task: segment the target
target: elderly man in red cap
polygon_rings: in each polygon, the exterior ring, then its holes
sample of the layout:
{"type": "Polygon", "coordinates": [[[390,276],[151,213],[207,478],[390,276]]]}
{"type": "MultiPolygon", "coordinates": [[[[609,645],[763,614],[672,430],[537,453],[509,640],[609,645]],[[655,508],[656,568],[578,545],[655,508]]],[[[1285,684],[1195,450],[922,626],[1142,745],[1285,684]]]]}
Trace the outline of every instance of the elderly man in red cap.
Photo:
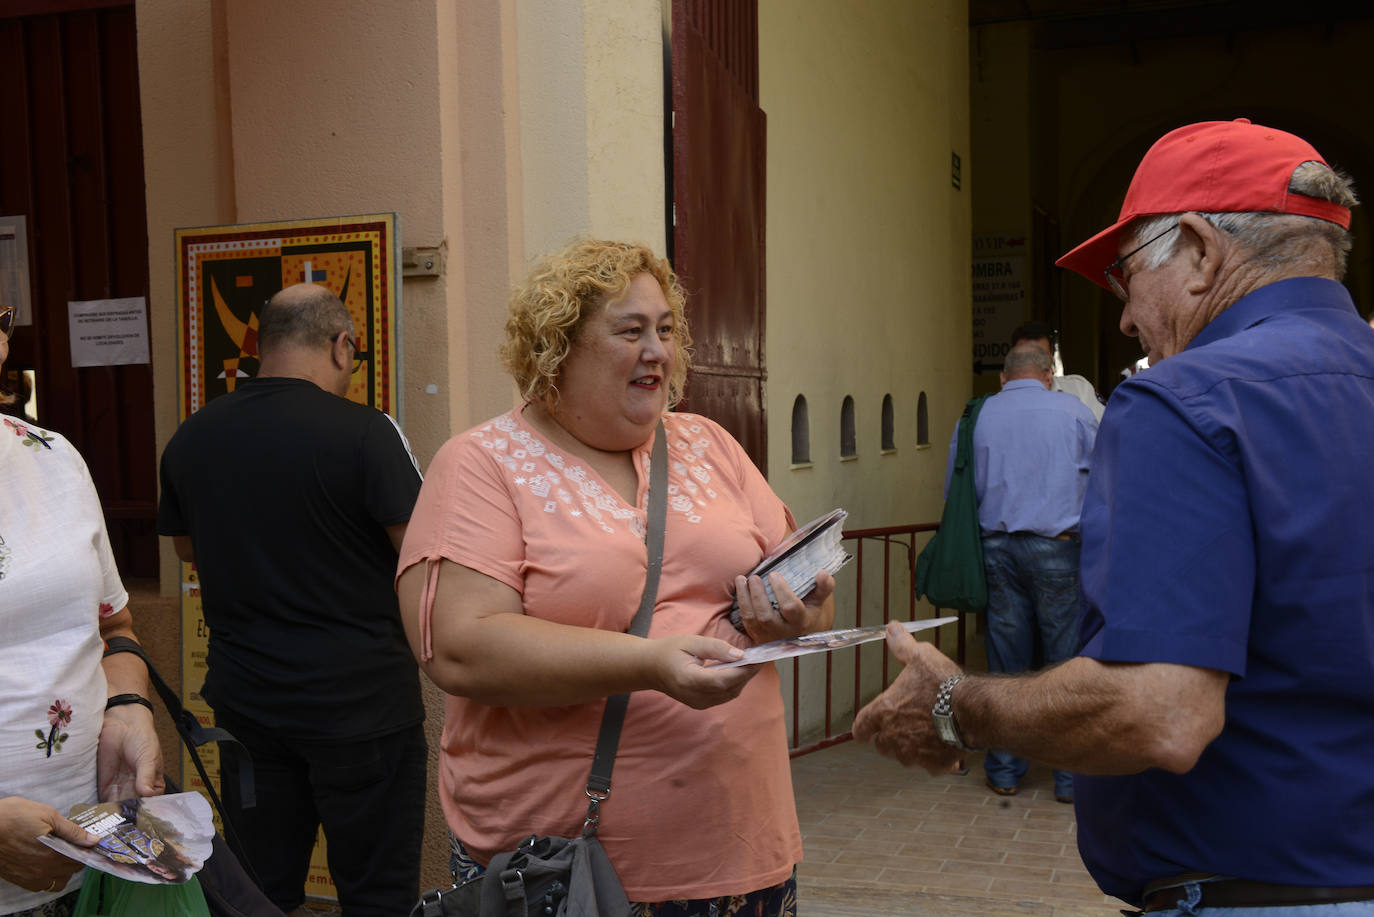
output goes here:
{"type": "Polygon", "coordinates": [[[1374,478],[1374,338],[1342,284],[1354,195],[1349,182],[1299,137],[1242,120],[1187,125],[1164,136],[1146,154],[1133,178],[1118,221],[1058,261],[1122,298],[1121,330],[1140,339],[1152,365],[1116,388],[1099,432],[1081,519],[1083,603],[1079,655],[1040,674],[1017,677],[966,676],[931,646],[890,631],[889,646],[907,666],[895,683],[857,716],[853,733],[886,754],[937,773],[957,770],[973,748],[999,747],[1084,776],[1075,778],[1080,854],[1103,890],[1152,913],[1240,917],[1374,915],[1374,478]]]}

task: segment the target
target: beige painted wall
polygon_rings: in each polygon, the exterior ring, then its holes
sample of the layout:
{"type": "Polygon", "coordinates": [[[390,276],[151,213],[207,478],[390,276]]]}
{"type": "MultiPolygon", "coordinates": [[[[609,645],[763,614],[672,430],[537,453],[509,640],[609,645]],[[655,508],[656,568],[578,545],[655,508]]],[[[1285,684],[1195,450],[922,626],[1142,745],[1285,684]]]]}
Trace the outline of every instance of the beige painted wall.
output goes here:
{"type": "Polygon", "coordinates": [[[569,237],[587,230],[589,215],[586,145],[586,91],[583,54],[582,4],[556,0],[525,0],[516,4],[516,29],[518,40],[519,117],[521,126],[520,162],[525,195],[524,240],[529,258],[556,247],[569,237]]]}
{"type": "Polygon", "coordinates": [[[511,282],[523,263],[523,181],[519,162],[520,120],[508,114],[517,110],[519,94],[515,0],[499,0],[489,3],[440,4],[440,86],[457,86],[458,106],[444,106],[440,114],[444,138],[442,187],[459,196],[456,205],[445,210],[445,230],[449,242],[451,283],[462,282],[462,290],[451,289],[461,305],[449,304],[448,340],[454,395],[450,402],[449,433],[461,431],[510,407],[515,401],[514,386],[497,364],[496,353],[504,334],[505,304],[511,282]],[[457,47],[456,54],[445,53],[446,43],[457,47]]]}
{"type": "MultiPolygon", "coordinates": [[[[969,154],[967,9],[961,0],[915,3],[898,0],[837,4],[824,0],[760,0],[760,98],[767,117],[767,396],[770,483],[802,522],[838,505],[850,511],[847,528],[865,528],[939,520],[947,442],[971,387],[971,182],[977,179],[969,154]],[[798,393],[806,396],[810,422],[810,467],[791,466],[791,411],[798,393]],[[840,460],[840,411],[845,395],[855,398],[857,459],[840,460]],[[885,393],[893,396],[896,451],[881,453],[881,404],[885,393]],[[928,395],[930,446],[917,446],[917,405],[920,392],[928,395]],[[963,191],[951,187],[951,152],[963,159],[963,191]]],[[[820,670],[802,686],[803,742],[813,735],[825,706],[820,670]]],[[[856,585],[853,565],[838,577],[839,624],[851,623],[856,585]]],[[[865,578],[864,624],[879,620],[881,559],[865,578]]],[[[866,690],[877,690],[882,649],[866,652],[866,690]]],[[[836,654],[836,685],[853,685],[852,654],[836,654]]],[[[852,703],[852,688],[832,693],[837,717],[852,703]]]]}
{"type": "Polygon", "coordinates": [[[760,5],[760,94],[768,125],[767,194],[767,345],[770,482],[801,518],[841,505],[850,511],[850,527],[869,527],[939,519],[947,439],[969,390],[970,302],[970,183],[966,9],[958,0],[915,4],[898,0],[841,5],[821,0],[763,0],[760,5]],[[791,470],[790,420],[796,395],[806,395],[810,415],[812,468],[791,470]],[[858,460],[839,462],[840,407],[845,394],[855,397],[858,460]],[[880,406],[888,392],[894,399],[897,452],[880,456],[880,406]],[[929,398],[931,449],[916,447],[917,395],[924,390],[929,398]],[[964,158],[964,191],[950,186],[951,151],[964,158]]]}
{"type": "Polygon", "coordinates": [[[664,65],[662,23],[658,0],[584,0],[584,33],[588,204],[588,232],[594,236],[642,241],[661,254],[666,254],[663,69],[664,65]]]}
{"type": "Polygon", "coordinates": [[[520,159],[524,191],[525,261],[554,250],[576,235],[644,241],[660,253],[665,252],[662,69],[662,24],[658,0],[583,0],[581,4],[557,0],[524,0],[516,5],[519,64],[520,159]]]}

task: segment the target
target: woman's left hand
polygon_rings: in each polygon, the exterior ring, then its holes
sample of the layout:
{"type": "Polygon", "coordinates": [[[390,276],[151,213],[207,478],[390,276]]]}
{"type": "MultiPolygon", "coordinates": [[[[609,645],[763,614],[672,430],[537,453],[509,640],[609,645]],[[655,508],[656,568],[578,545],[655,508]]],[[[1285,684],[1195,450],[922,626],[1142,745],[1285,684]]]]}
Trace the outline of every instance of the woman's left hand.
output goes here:
{"type": "Polygon", "coordinates": [[[745,633],[757,644],[830,629],[834,620],[834,579],[827,571],[821,570],[816,574],[816,587],[802,599],[798,598],[779,573],[770,573],[770,584],[777,601],[776,606],[768,600],[762,577],[736,576],[735,587],[745,633]]]}
{"type": "Polygon", "coordinates": [[[160,795],[164,789],[162,753],[151,712],[141,705],[128,704],[106,710],[97,748],[97,768],[98,796],[101,801],[116,801],[128,798],[160,795]]]}
{"type": "MultiPolygon", "coordinates": [[[[125,704],[106,709],[97,747],[97,797],[103,802],[123,800],[127,798],[159,795],[164,791],[163,758],[151,708],[139,704],[125,704]]],[[[101,662],[110,695],[134,693],[146,698],[151,696],[147,665],[136,655],[125,651],[103,656],[101,662]]],[[[127,607],[99,620],[101,639],[107,641],[116,636],[136,640],[132,627],[132,617],[127,607]]]]}

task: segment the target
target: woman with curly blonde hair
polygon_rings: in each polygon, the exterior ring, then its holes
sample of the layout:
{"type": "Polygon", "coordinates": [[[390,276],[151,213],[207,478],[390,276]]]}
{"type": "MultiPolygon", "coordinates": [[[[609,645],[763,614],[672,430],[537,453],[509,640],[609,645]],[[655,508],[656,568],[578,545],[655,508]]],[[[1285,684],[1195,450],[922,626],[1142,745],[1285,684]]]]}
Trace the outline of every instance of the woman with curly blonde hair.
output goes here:
{"type": "Polygon", "coordinates": [[[795,865],[801,858],[777,673],[771,664],[720,669],[709,663],[738,659],[744,646],[825,629],[833,623],[833,580],[821,570],[817,588],[802,601],[775,576],[776,607],[748,571],[794,527],[791,516],[733,437],[706,417],[666,411],[683,393],[690,344],[681,286],[668,263],[640,244],[579,240],[537,264],[511,299],[503,361],[520,388],[523,405],[453,438],[441,449],[427,475],[401,554],[398,587],[407,635],[425,673],[449,695],[440,754],[440,798],[451,832],[454,876],[465,879],[530,833],[571,836],[580,829],[587,801],[582,795],[606,697],[632,691],[616,759],[614,793],[602,805],[598,835],[638,915],[795,915],[795,865]],[[648,640],[626,634],[645,582],[649,457],[661,421],[668,449],[668,513],[661,577],[648,640]],[[728,613],[738,594],[745,634],[731,626],[728,613]]]}

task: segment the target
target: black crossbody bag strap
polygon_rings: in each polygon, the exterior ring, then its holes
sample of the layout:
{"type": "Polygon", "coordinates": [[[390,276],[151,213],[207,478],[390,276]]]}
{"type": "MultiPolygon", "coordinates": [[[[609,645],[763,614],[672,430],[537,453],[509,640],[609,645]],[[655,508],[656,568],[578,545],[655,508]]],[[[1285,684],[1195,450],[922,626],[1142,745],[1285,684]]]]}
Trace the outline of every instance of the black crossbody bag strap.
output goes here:
{"type": "MultiPolygon", "coordinates": [[[[627,633],[641,637],[647,633],[653,613],[662,566],[666,521],[667,459],[666,431],[661,420],[657,426],[651,454],[646,533],[647,563],[646,579],[639,607],[627,633]]],[[[609,796],[611,775],[630,694],[619,694],[608,698],[603,716],[586,793],[590,801],[582,832],[583,837],[595,836],[599,818],[599,804],[609,796]]]]}
{"type": "Polygon", "coordinates": [[[212,741],[219,743],[221,754],[227,752],[239,756],[239,791],[242,804],[245,808],[255,806],[255,785],[251,759],[244,748],[232,734],[221,728],[203,726],[195,716],[183,706],[177,694],[154,667],[142,646],[128,637],[116,636],[107,640],[103,656],[124,652],[132,653],[142,659],[146,666],[151,684],[162,701],[178,734],[182,741],[212,803],[220,815],[226,840],[256,882],[257,878],[249,864],[244,848],[231,822],[225,815],[221,800],[212,783],[197,750],[200,746],[212,741]]]}

